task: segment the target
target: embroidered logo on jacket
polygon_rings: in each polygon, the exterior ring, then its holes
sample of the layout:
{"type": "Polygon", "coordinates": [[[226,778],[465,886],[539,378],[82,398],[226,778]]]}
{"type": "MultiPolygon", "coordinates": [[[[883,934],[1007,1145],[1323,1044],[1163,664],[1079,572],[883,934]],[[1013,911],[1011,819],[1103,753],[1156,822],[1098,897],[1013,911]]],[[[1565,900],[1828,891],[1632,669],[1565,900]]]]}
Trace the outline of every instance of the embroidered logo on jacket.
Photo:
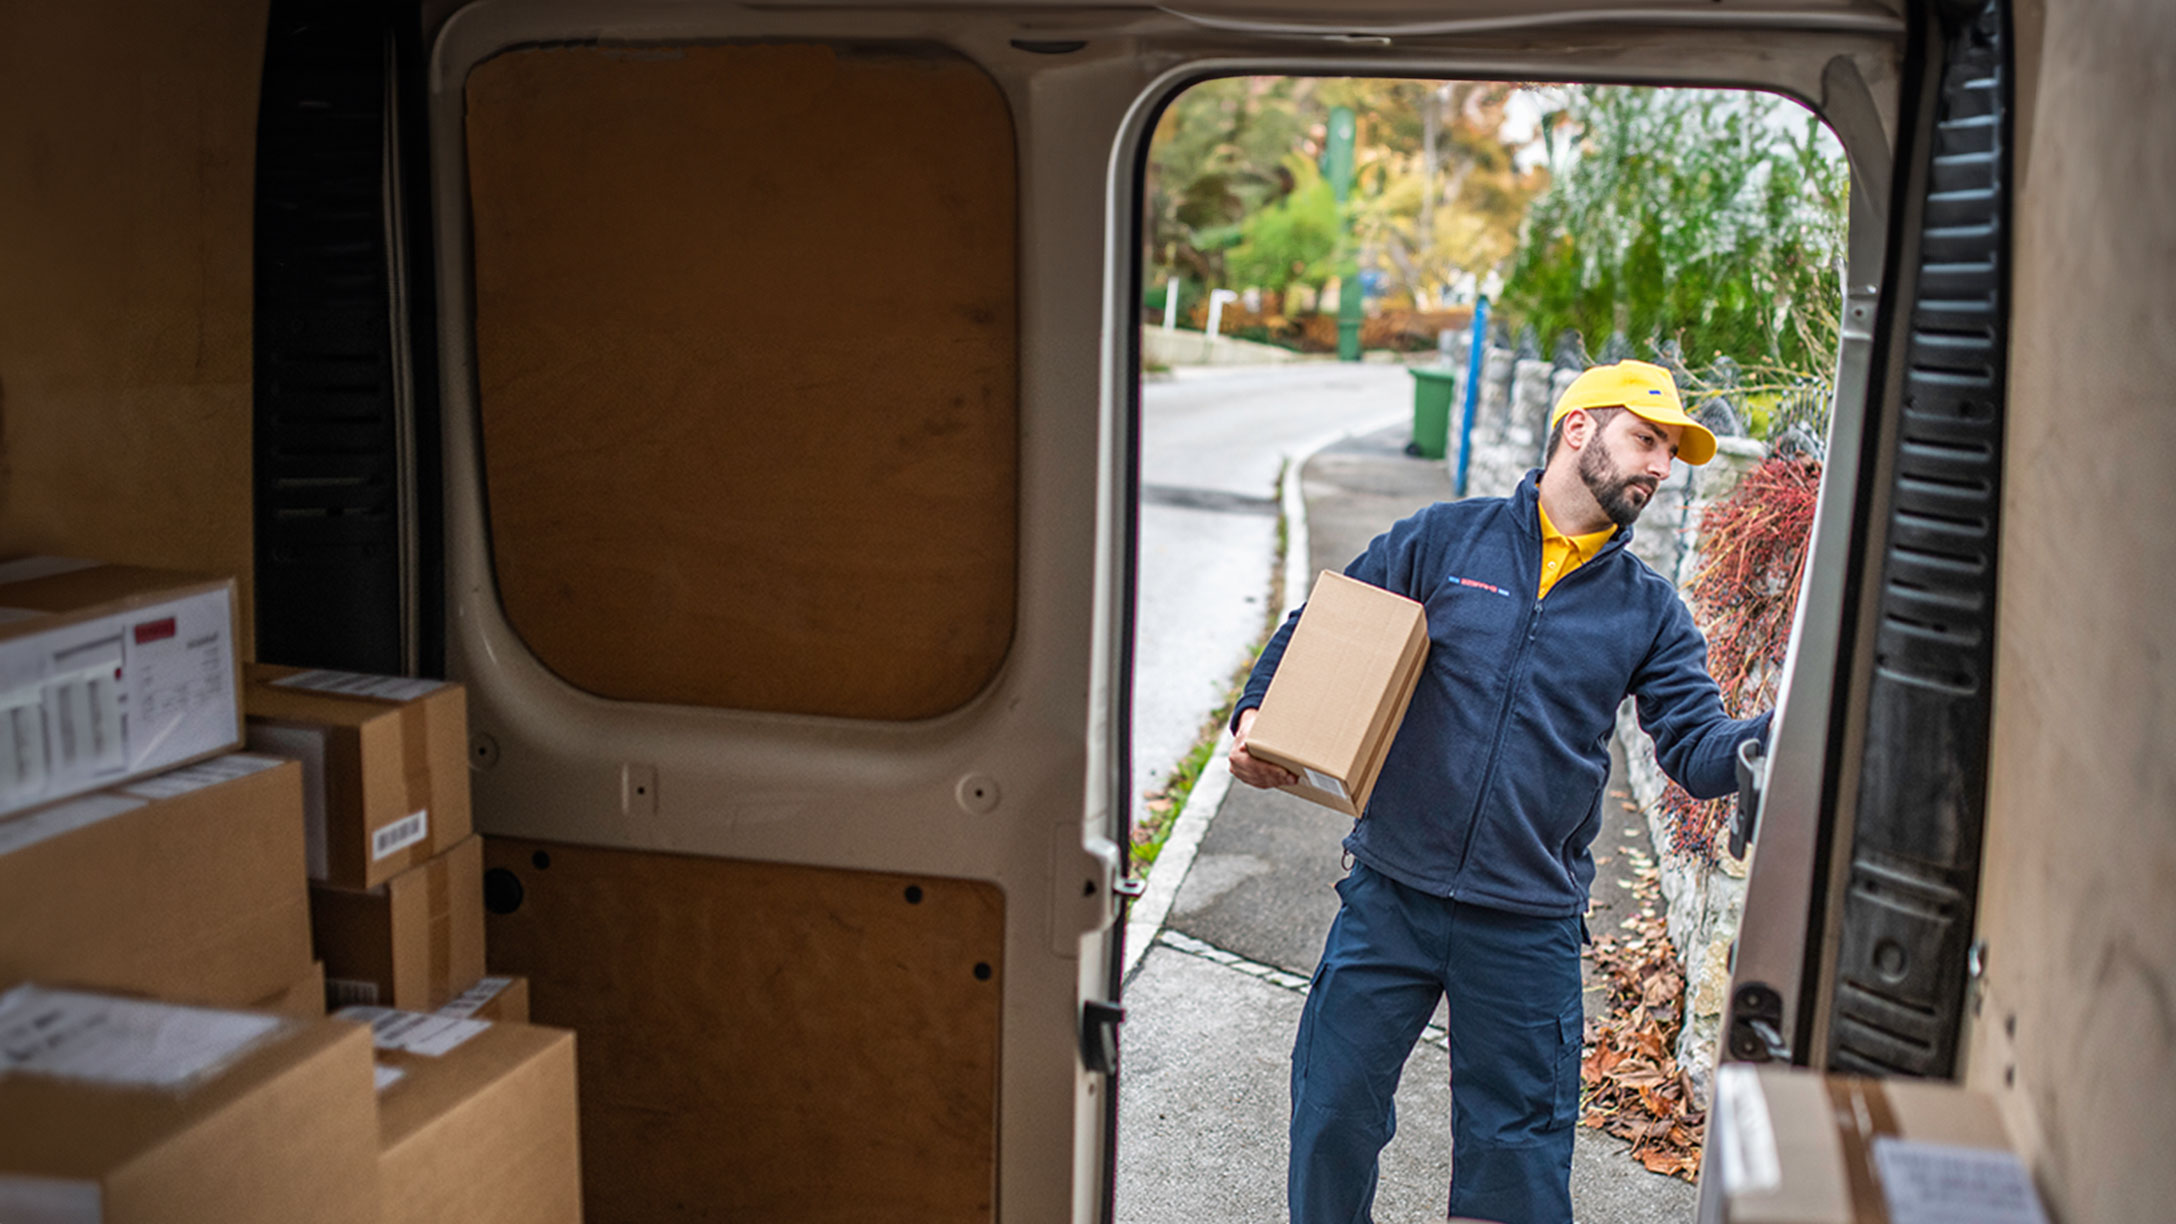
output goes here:
{"type": "Polygon", "coordinates": [[[1492,593],[1504,597],[1510,597],[1510,592],[1502,588],[1489,583],[1469,578],[1465,578],[1455,575],[1450,575],[1445,579],[1448,583],[1492,593]]]}

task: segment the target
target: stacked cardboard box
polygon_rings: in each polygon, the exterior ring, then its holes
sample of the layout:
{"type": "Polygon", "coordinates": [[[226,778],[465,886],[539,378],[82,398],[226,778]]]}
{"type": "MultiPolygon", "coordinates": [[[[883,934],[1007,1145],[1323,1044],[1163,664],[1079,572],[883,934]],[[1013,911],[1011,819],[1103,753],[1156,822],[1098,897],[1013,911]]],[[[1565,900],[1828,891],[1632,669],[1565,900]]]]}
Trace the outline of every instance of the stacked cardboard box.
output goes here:
{"type": "Polygon", "coordinates": [[[245,668],[245,707],[251,748],[295,758],[303,763],[309,874],[316,882],[353,890],[373,889],[447,851],[470,836],[465,693],[456,683],[252,664],[245,668]]]}
{"type": "Polygon", "coordinates": [[[439,1221],[579,1221],[580,1211],[572,1033],[527,1026],[527,980],[485,977],[481,841],[470,828],[465,693],[456,684],[251,665],[244,680],[249,742],[259,749],[289,753],[302,763],[310,847],[309,907],[316,955],[339,1017],[372,1025],[377,1051],[380,1219],[388,1224],[439,1221]]]}
{"type": "Polygon", "coordinates": [[[0,987],[36,980],[205,1004],[244,1007],[289,989],[312,970],[302,859],[300,770],[293,762],[238,752],[0,821],[0,987]]]}
{"type": "Polygon", "coordinates": [[[312,927],[332,1001],[424,1010],[445,1004],[484,975],[481,844],[470,832],[465,694],[457,684],[251,664],[245,671],[245,703],[251,747],[291,756],[303,765],[312,927]]]}
{"type": "Polygon", "coordinates": [[[336,1004],[385,1004],[423,1010],[449,1002],[481,977],[485,969],[481,839],[472,836],[448,851],[371,890],[352,890],[311,883],[310,904],[316,951],[327,967],[328,996],[336,1004]]]}
{"type": "Polygon", "coordinates": [[[573,1034],[564,1030],[381,1008],[355,1007],[336,1014],[373,1026],[379,1090],[379,1180],[384,1224],[428,1224],[456,1219],[474,1224],[575,1224],[580,1218],[573,1034]]]}
{"type": "Polygon", "coordinates": [[[232,580],[66,558],[33,557],[0,564],[0,816],[98,790],[241,746],[232,580]]]}
{"type": "Polygon", "coordinates": [[[0,1220],[176,1221],[579,1220],[572,1034],[526,1027],[527,981],[484,977],[480,845],[469,824],[464,696],[458,685],[256,667],[245,686],[235,665],[232,582],[38,558],[1,566],[0,661],[0,1220]],[[330,991],[456,1013],[420,1019],[460,1031],[459,1052],[396,1039],[374,1076],[364,1027],[323,1017],[330,991]],[[259,750],[239,752],[246,704],[259,750]]]}
{"type": "Polygon", "coordinates": [[[352,1023],[203,1008],[25,985],[0,994],[0,1221],[93,1221],[99,1224],[370,1224],[380,1218],[373,1084],[368,1033],[352,1023]]]}

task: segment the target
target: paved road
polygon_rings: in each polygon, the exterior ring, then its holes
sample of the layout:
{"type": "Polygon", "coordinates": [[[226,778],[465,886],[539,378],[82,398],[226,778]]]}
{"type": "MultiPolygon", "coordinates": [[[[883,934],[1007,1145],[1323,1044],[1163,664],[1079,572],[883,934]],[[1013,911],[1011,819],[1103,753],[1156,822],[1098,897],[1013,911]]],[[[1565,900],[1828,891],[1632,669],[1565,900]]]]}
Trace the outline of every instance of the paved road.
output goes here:
{"type": "Polygon", "coordinates": [[[1202,368],[1144,386],[1141,450],[1142,496],[1133,701],[1133,795],[1137,814],[1142,794],[1159,786],[1198,736],[1264,625],[1277,532],[1277,483],[1285,458],[1342,432],[1363,432],[1410,413],[1410,379],[1399,366],[1325,364],[1261,368],[1202,368]]]}

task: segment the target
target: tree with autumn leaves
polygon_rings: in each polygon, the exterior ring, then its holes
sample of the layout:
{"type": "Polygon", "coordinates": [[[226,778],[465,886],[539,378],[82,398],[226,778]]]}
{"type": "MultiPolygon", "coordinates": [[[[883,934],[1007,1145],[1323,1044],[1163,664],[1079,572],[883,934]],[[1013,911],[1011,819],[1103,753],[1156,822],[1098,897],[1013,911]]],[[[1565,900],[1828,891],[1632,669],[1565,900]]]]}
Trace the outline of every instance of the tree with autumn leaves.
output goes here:
{"type": "Polygon", "coordinates": [[[1204,82],[1173,99],[1150,143],[1143,232],[1152,306],[1160,307],[1164,281],[1178,276],[1187,306],[1215,287],[1264,290],[1266,313],[1278,315],[1293,288],[1322,289],[1347,253],[1385,278],[1387,304],[1430,309],[1447,285],[1504,276],[1499,316],[1549,337],[1571,328],[1597,353],[1614,332],[1624,334],[1641,357],[1669,348],[1698,370],[1726,356],[1753,406],[1826,379],[1836,350],[1849,176],[1838,142],[1811,114],[1778,97],[1745,91],[1293,77],[1239,77],[1204,82]],[[1357,116],[1354,190],[1341,211],[1319,170],[1328,113],[1342,104],[1357,116]],[[1543,113],[1537,135],[1511,132],[1507,120],[1514,96],[1543,113]]]}
{"type": "Polygon", "coordinates": [[[1394,302],[1433,307],[1442,286],[1466,272],[1482,278],[1512,253],[1528,203],[1546,183],[1546,173],[1519,170],[1503,132],[1505,103],[1514,87],[1505,84],[1293,77],[1239,77],[1207,81],[1174,98],[1151,139],[1144,205],[1144,257],[1153,305],[1160,306],[1164,280],[1178,276],[1188,306],[1211,287],[1258,288],[1270,296],[1272,314],[1292,288],[1321,289],[1334,274],[1347,217],[1360,266],[1386,272],[1394,302]],[[1357,113],[1354,191],[1342,214],[1319,170],[1329,111],[1341,104],[1357,113]]]}
{"type": "Polygon", "coordinates": [[[1540,88],[1552,108],[1542,126],[1552,184],[1529,211],[1502,298],[1504,312],[1547,336],[1576,329],[1595,351],[1614,333],[1623,333],[1640,356],[1653,356],[1667,340],[1697,369],[1724,357],[1767,390],[1828,377],[1837,352],[1849,174],[1839,143],[1812,114],[1775,95],[1743,91],[1578,85],[1540,88]]]}

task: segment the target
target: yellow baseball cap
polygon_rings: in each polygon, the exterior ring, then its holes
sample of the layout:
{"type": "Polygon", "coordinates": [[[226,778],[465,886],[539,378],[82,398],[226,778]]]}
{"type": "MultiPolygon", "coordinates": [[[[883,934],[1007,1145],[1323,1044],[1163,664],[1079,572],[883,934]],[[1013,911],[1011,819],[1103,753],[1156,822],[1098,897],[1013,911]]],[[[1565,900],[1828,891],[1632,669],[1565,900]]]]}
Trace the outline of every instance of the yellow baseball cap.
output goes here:
{"type": "Polygon", "coordinates": [[[1655,424],[1682,427],[1678,457],[1692,465],[1706,464],[1715,454],[1716,443],[1713,432],[1685,413],[1673,379],[1667,371],[1654,364],[1630,359],[1586,369],[1568,386],[1551,413],[1550,424],[1552,431],[1564,415],[1576,409],[1622,407],[1655,424]]]}

